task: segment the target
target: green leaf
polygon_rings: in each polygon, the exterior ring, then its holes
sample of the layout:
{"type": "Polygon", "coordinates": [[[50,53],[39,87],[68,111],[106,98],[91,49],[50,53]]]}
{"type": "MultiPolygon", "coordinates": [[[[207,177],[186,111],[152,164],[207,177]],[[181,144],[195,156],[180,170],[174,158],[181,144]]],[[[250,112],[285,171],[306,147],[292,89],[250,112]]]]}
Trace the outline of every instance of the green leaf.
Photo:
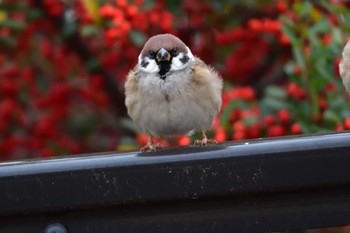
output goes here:
{"type": "Polygon", "coordinates": [[[86,25],[81,28],[81,32],[82,36],[88,36],[97,35],[99,31],[99,28],[97,26],[93,25],[86,25]]]}
{"type": "Polygon", "coordinates": [[[10,47],[15,47],[16,45],[16,40],[12,37],[4,37],[0,36],[0,41],[2,48],[4,45],[10,47]]]}
{"type": "Polygon", "coordinates": [[[332,27],[331,34],[332,34],[332,38],[333,42],[337,44],[341,44],[341,46],[344,42],[343,36],[342,35],[342,31],[341,29],[336,27],[332,27]]]}
{"type": "Polygon", "coordinates": [[[71,129],[71,134],[74,135],[79,138],[83,138],[87,136],[96,129],[97,124],[97,120],[95,117],[91,116],[86,116],[82,114],[76,114],[69,120],[71,121],[69,125],[70,131],[71,129]]]}
{"type": "Polygon", "coordinates": [[[328,33],[331,28],[331,27],[329,23],[326,19],[323,19],[319,22],[318,22],[315,24],[310,28],[308,29],[314,33],[328,33]]]}
{"type": "Polygon", "coordinates": [[[23,21],[7,20],[5,20],[0,22],[0,27],[6,27],[16,31],[19,31],[25,28],[27,24],[23,21]]]}
{"type": "Polygon", "coordinates": [[[292,48],[293,55],[295,59],[297,64],[303,69],[301,70],[305,70],[305,58],[300,47],[294,45],[292,48]]]}
{"type": "Polygon", "coordinates": [[[308,28],[305,30],[308,38],[311,43],[311,45],[315,47],[319,47],[320,43],[318,35],[316,31],[312,30],[309,30],[308,28]]]}
{"type": "Polygon", "coordinates": [[[303,133],[310,134],[310,133],[314,133],[318,131],[318,127],[311,122],[307,119],[301,119],[298,121],[302,129],[303,133]]]}
{"type": "Polygon", "coordinates": [[[32,20],[36,20],[41,18],[44,17],[44,14],[42,10],[37,9],[33,8],[35,9],[26,10],[25,12],[27,17],[27,20],[31,21],[32,20]]]}
{"type": "Polygon", "coordinates": [[[297,36],[296,32],[290,28],[285,26],[283,26],[281,30],[286,34],[289,39],[294,46],[300,44],[300,40],[297,36]]]}
{"type": "Polygon", "coordinates": [[[285,25],[289,27],[294,27],[295,25],[294,21],[290,19],[290,18],[283,15],[282,14],[279,18],[280,21],[285,25]]]}
{"type": "Polygon", "coordinates": [[[318,91],[322,90],[327,83],[328,83],[328,79],[321,76],[316,76],[318,77],[313,77],[311,80],[311,84],[312,88],[313,88],[318,91]]]}
{"type": "Polygon", "coordinates": [[[153,8],[155,4],[155,0],[146,0],[142,5],[141,10],[143,11],[145,11],[149,10],[153,8]]]}
{"type": "Polygon", "coordinates": [[[281,99],[285,99],[286,95],[286,93],[285,89],[277,86],[268,86],[265,90],[265,96],[268,96],[274,98],[281,99]]]}
{"type": "Polygon", "coordinates": [[[121,145],[126,146],[126,145],[128,146],[132,145],[130,146],[137,146],[137,143],[134,138],[130,137],[122,137],[120,141],[120,143],[121,145]]]}
{"type": "Polygon", "coordinates": [[[277,110],[288,108],[288,104],[282,100],[277,98],[270,97],[266,97],[261,102],[262,106],[261,107],[263,112],[264,110],[265,114],[269,114],[268,113],[279,111],[277,110]]]}
{"type": "Polygon", "coordinates": [[[333,70],[329,70],[332,68],[328,67],[328,64],[324,64],[325,62],[321,60],[317,60],[315,64],[315,68],[318,74],[318,78],[313,77],[315,78],[312,79],[323,79],[325,81],[324,84],[324,85],[328,82],[334,83],[333,70]]]}
{"type": "Polygon", "coordinates": [[[300,17],[304,18],[309,17],[311,12],[312,12],[313,7],[311,3],[307,1],[304,1],[296,3],[293,5],[293,9],[300,17]]]}
{"type": "Polygon", "coordinates": [[[298,101],[292,100],[294,101],[290,101],[289,105],[291,113],[292,112],[293,112],[297,119],[306,119],[310,116],[311,112],[311,108],[309,102],[307,101],[298,101]]]}
{"type": "Polygon", "coordinates": [[[329,109],[328,109],[324,112],[323,117],[323,118],[326,122],[333,123],[337,123],[342,121],[338,114],[337,114],[333,111],[329,109]]]}
{"type": "Polygon", "coordinates": [[[61,31],[64,37],[69,37],[73,35],[78,29],[76,22],[71,22],[64,24],[61,31]]]}
{"type": "Polygon", "coordinates": [[[100,61],[96,58],[93,58],[89,59],[86,63],[86,67],[87,65],[88,70],[90,70],[90,71],[98,69],[100,66],[100,61]]]}
{"type": "Polygon", "coordinates": [[[246,126],[250,126],[256,123],[258,120],[257,116],[251,116],[243,119],[243,124],[246,126]]]}
{"type": "Polygon", "coordinates": [[[137,30],[132,29],[129,35],[131,40],[132,40],[133,44],[139,47],[143,45],[145,43],[146,39],[146,35],[143,33],[137,30]]]}
{"type": "Polygon", "coordinates": [[[296,72],[294,72],[295,65],[294,61],[290,61],[284,66],[284,70],[288,75],[292,75],[296,72]]]}
{"type": "MultiPolygon", "coordinates": [[[[339,95],[338,92],[328,93],[327,100],[328,102],[332,104],[329,105],[329,109],[340,114],[344,111],[345,112],[350,111],[349,104],[347,100],[343,95],[339,95]]],[[[350,115],[344,115],[343,118],[350,116],[350,115]]]]}
{"type": "Polygon", "coordinates": [[[265,116],[269,114],[274,113],[280,109],[284,109],[284,108],[288,109],[288,104],[286,101],[286,92],[283,88],[276,86],[268,86],[265,90],[264,94],[264,98],[261,100],[260,105],[261,113],[264,117],[265,116]]]}
{"type": "Polygon", "coordinates": [[[121,127],[122,125],[125,129],[129,129],[129,130],[134,132],[138,132],[139,130],[134,123],[130,118],[125,118],[121,119],[121,127]]]}

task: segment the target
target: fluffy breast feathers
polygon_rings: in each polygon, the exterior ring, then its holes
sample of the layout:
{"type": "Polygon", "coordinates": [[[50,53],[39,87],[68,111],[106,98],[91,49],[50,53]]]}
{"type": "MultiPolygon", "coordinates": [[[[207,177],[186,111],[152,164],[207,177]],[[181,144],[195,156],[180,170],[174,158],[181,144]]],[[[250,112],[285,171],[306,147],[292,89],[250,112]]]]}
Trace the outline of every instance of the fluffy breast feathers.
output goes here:
{"type": "Polygon", "coordinates": [[[218,73],[195,56],[189,69],[170,75],[166,80],[162,80],[157,77],[143,77],[138,71],[137,67],[130,71],[125,82],[125,93],[126,97],[125,102],[130,116],[140,129],[140,130],[153,136],[168,135],[180,135],[187,134],[194,130],[204,131],[210,128],[216,115],[220,110],[222,102],[221,95],[223,86],[223,82],[218,73]]]}

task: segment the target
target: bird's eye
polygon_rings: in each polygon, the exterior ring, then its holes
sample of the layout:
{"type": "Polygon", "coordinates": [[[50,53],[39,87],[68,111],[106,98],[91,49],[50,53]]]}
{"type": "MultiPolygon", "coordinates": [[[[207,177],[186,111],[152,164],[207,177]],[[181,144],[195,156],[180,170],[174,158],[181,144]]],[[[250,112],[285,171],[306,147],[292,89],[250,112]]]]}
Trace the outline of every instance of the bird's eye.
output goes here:
{"type": "Polygon", "coordinates": [[[155,59],[156,55],[157,54],[153,51],[151,51],[149,52],[149,56],[151,59],[155,59]]]}
{"type": "Polygon", "coordinates": [[[172,54],[170,55],[174,57],[178,55],[178,51],[177,48],[173,48],[170,52],[172,54]]]}

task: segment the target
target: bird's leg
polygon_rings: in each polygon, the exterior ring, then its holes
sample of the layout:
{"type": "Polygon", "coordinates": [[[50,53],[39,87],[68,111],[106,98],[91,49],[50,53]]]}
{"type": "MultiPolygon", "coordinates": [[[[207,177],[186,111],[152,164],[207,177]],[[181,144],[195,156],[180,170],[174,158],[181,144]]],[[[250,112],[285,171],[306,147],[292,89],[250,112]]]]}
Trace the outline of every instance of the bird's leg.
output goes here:
{"type": "Polygon", "coordinates": [[[162,145],[158,143],[159,144],[153,144],[153,137],[151,136],[149,136],[148,140],[146,145],[140,149],[141,152],[146,151],[157,151],[155,150],[160,149],[164,147],[162,145]]]}
{"type": "Polygon", "coordinates": [[[196,139],[194,143],[194,145],[207,146],[207,144],[216,144],[217,142],[213,139],[208,139],[204,131],[201,131],[201,134],[202,138],[200,139],[196,139]]]}

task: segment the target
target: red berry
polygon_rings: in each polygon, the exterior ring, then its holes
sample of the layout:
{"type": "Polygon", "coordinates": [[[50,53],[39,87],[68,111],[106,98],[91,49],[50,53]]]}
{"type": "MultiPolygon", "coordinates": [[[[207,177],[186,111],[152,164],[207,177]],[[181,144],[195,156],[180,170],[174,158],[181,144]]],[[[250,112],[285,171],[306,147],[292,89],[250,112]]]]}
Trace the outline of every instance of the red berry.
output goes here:
{"type": "Polygon", "coordinates": [[[212,125],[212,129],[213,127],[214,129],[218,127],[219,127],[219,125],[220,121],[218,115],[217,118],[216,116],[212,125]]]}
{"type": "Polygon", "coordinates": [[[335,131],[338,132],[343,131],[344,130],[344,126],[340,124],[337,124],[335,127],[335,131]]]}
{"type": "Polygon", "coordinates": [[[90,82],[93,87],[97,89],[99,89],[103,88],[104,84],[104,79],[99,75],[94,75],[90,77],[90,82]]]}
{"type": "Polygon", "coordinates": [[[271,137],[277,137],[285,135],[285,129],[280,125],[274,125],[270,127],[269,126],[267,133],[268,136],[271,137]]]}
{"type": "Polygon", "coordinates": [[[15,150],[16,150],[16,148],[20,147],[21,141],[18,137],[14,136],[10,136],[10,137],[4,139],[0,145],[0,152],[4,155],[8,155],[15,150]]]}
{"type": "Polygon", "coordinates": [[[43,157],[51,157],[55,155],[55,154],[51,149],[45,148],[46,149],[42,149],[40,152],[40,156],[43,157]]]}
{"type": "Polygon", "coordinates": [[[344,124],[345,129],[348,130],[350,129],[350,117],[349,117],[345,119],[344,124]]]}
{"type": "Polygon", "coordinates": [[[291,82],[292,83],[288,83],[286,88],[287,92],[287,95],[293,98],[298,100],[302,100],[302,99],[306,98],[306,94],[305,92],[298,84],[291,82]]]}
{"type": "Polygon", "coordinates": [[[191,142],[191,141],[190,137],[186,136],[180,136],[178,139],[178,144],[181,146],[186,146],[190,144],[191,142]]]}
{"type": "Polygon", "coordinates": [[[300,66],[295,66],[294,69],[294,73],[299,76],[300,75],[302,74],[302,70],[300,66]]]}
{"type": "Polygon", "coordinates": [[[323,36],[322,40],[323,44],[328,45],[332,42],[332,36],[328,34],[327,34],[323,36]]]}
{"type": "Polygon", "coordinates": [[[7,123],[11,118],[14,114],[14,113],[16,106],[16,102],[11,99],[3,99],[0,103],[0,121],[5,122],[7,123]]]}
{"type": "Polygon", "coordinates": [[[263,27],[263,25],[261,21],[262,20],[254,19],[250,19],[248,22],[248,24],[249,28],[255,31],[261,31],[263,27]]]}
{"type": "Polygon", "coordinates": [[[333,14],[331,14],[326,17],[328,17],[328,21],[333,25],[331,26],[337,26],[338,24],[338,19],[337,15],[333,14]]]}
{"type": "Polygon", "coordinates": [[[215,140],[218,142],[222,142],[226,141],[227,137],[227,135],[225,129],[223,127],[219,127],[216,129],[215,140]]]}
{"type": "Polygon", "coordinates": [[[283,124],[289,123],[288,122],[290,118],[290,114],[288,110],[286,109],[280,109],[278,113],[280,122],[283,124]]]}
{"type": "Polygon", "coordinates": [[[293,125],[292,123],[291,129],[291,133],[294,134],[300,134],[302,131],[301,127],[298,123],[294,123],[293,125]]]}
{"type": "Polygon", "coordinates": [[[276,8],[277,8],[280,13],[281,11],[281,13],[286,11],[288,9],[288,5],[287,2],[279,0],[279,1],[276,2],[276,8]]]}
{"type": "Polygon", "coordinates": [[[276,121],[276,120],[275,116],[271,115],[266,115],[268,116],[264,117],[263,122],[264,125],[269,126],[275,123],[276,121]]]}
{"type": "Polygon", "coordinates": [[[43,138],[52,138],[54,137],[56,132],[55,131],[53,118],[47,116],[45,117],[41,117],[43,118],[39,119],[34,128],[35,134],[37,136],[43,138]]]}
{"type": "Polygon", "coordinates": [[[247,138],[257,138],[261,136],[260,129],[261,131],[260,126],[259,124],[255,124],[250,126],[249,126],[246,131],[247,131],[247,138]]]}
{"type": "Polygon", "coordinates": [[[319,107],[321,111],[325,111],[328,107],[328,104],[326,100],[322,98],[323,99],[319,99],[319,107]]]}
{"type": "Polygon", "coordinates": [[[241,140],[246,138],[246,135],[244,131],[238,131],[234,132],[232,139],[235,140],[241,140]]]}
{"type": "Polygon", "coordinates": [[[289,46],[290,44],[291,43],[289,38],[286,34],[282,33],[279,39],[281,44],[285,46],[289,46]]]}
{"type": "Polygon", "coordinates": [[[241,97],[246,100],[249,101],[251,101],[255,99],[255,94],[254,90],[250,87],[245,87],[241,89],[241,97]]]}
{"type": "Polygon", "coordinates": [[[119,10],[114,7],[109,3],[106,4],[104,4],[101,8],[100,6],[99,13],[102,17],[106,17],[110,18],[115,16],[116,11],[117,11],[119,10]]]}
{"type": "Polygon", "coordinates": [[[136,5],[129,5],[126,10],[126,14],[130,17],[133,17],[138,14],[138,9],[136,5]]]}
{"type": "Polygon", "coordinates": [[[19,87],[18,83],[13,80],[8,79],[4,79],[0,84],[0,93],[7,97],[15,97],[17,94],[19,90],[19,87]]]}
{"type": "Polygon", "coordinates": [[[138,134],[137,136],[137,140],[140,145],[145,145],[148,141],[148,136],[145,134],[138,134]]]}
{"type": "Polygon", "coordinates": [[[233,130],[236,131],[244,131],[245,129],[245,125],[240,121],[236,121],[233,125],[233,130]]]}
{"type": "Polygon", "coordinates": [[[120,8],[124,8],[128,6],[128,1],[126,0],[117,0],[116,2],[117,6],[122,7],[120,8]]]}

